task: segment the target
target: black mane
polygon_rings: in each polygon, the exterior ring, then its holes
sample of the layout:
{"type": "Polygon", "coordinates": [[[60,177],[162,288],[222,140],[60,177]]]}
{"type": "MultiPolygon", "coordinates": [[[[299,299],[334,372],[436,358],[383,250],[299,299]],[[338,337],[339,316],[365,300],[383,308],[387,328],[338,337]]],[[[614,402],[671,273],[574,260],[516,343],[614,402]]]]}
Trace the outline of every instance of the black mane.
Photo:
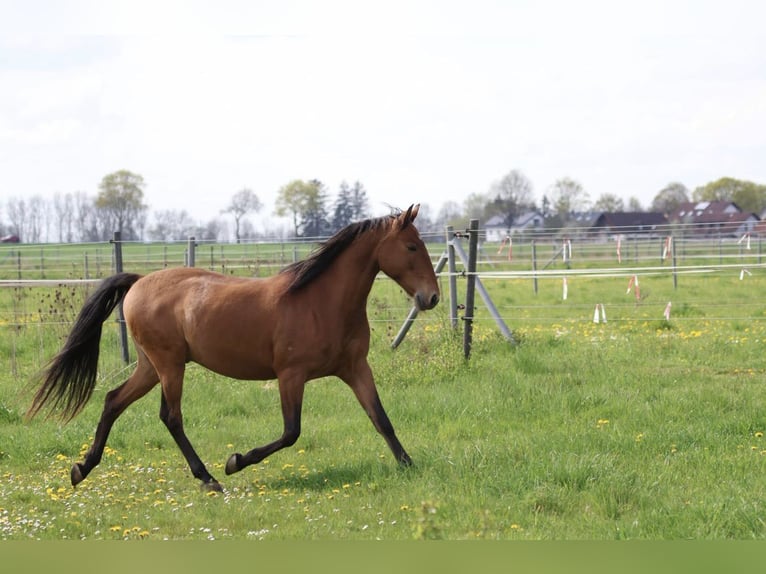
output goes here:
{"type": "Polygon", "coordinates": [[[289,265],[280,271],[280,274],[289,273],[293,275],[292,280],[288,287],[288,292],[295,292],[306,286],[323,273],[348,246],[361,235],[368,231],[389,225],[395,216],[389,215],[372,219],[368,219],[353,223],[342,229],[324,243],[306,258],[289,265]]]}

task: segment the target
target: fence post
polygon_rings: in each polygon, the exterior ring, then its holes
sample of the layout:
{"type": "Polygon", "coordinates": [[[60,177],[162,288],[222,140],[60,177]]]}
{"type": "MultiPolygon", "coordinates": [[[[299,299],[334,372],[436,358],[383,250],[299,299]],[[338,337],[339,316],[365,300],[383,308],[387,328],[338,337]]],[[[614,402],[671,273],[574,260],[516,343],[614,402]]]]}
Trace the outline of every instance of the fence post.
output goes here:
{"type": "Polygon", "coordinates": [[[450,321],[453,329],[457,328],[457,309],[458,305],[457,298],[457,279],[456,274],[455,251],[453,240],[453,226],[446,226],[446,241],[448,261],[449,283],[449,311],[450,321]]]}
{"type": "Polygon", "coordinates": [[[674,289],[678,290],[677,289],[678,280],[677,275],[678,277],[677,270],[677,260],[676,243],[675,239],[672,234],[670,237],[671,239],[672,260],[673,268],[673,281],[674,289]]]}
{"type": "MultiPolygon", "coordinates": [[[[130,362],[128,344],[127,330],[124,318],[123,305],[121,300],[117,307],[118,317],[118,322],[120,333],[122,357],[124,363],[128,364],[130,362]]],[[[112,241],[114,248],[115,273],[123,273],[123,263],[121,235],[121,231],[115,231],[112,241]]]]}
{"type": "Polygon", "coordinates": [[[195,267],[196,259],[195,249],[196,245],[195,238],[194,236],[189,236],[187,242],[187,267],[195,267]]]}
{"type": "Polygon", "coordinates": [[[463,318],[465,322],[463,347],[464,349],[464,358],[469,359],[472,345],[472,335],[474,315],[477,259],[478,243],[478,219],[471,219],[468,230],[469,234],[469,250],[468,257],[465,314],[463,318]]]}
{"type": "Polygon", "coordinates": [[[536,241],[533,239],[531,243],[532,257],[533,282],[534,292],[537,296],[538,292],[538,279],[536,271],[537,271],[536,241]]]}

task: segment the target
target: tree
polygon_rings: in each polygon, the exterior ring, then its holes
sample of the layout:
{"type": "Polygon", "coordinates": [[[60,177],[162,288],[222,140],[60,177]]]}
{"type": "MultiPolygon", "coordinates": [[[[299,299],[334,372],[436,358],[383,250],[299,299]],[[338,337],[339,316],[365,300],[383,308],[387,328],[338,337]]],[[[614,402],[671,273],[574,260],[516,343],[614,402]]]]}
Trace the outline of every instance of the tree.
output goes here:
{"type": "Polygon", "coordinates": [[[354,207],[352,201],[352,190],[344,180],[340,185],[337,197],[335,202],[332,223],[333,229],[337,231],[345,227],[353,221],[354,213],[354,207]]]}
{"type": "Polygon", "coordinates": [[[651,205],[651,211],[663,213],[667,215],[673,212],[683,203],[689,202],[689,192],[685,185],[679,182],[671,182],[658,192],[654,198],[651,205]]]}
{"type": "Polygon", "coordinates": [[[490,192],[485,193],[473,192],[468,195],[463,201],[463,212],[467,219],[475,219],[486,220],[491,214],[493,203],[490,192]]]}
{"type": "Polygon", "coordinates": [[[509,227],[515,219],[521,214],[523,210],[530,208],[534,204],[533,197],[533,187],[531,181],[519,170],[513,169],[500,180],[492,185],[490,189],[491,195],[495,196],[492,208],[494,212],[505,216],[506,223],[509,227]]]}
{"type": "Polygon", "coordinates": [[[361,220],[369,217],[369,202],[366,190],[362,183],[357,180],[354,183],[351,189],[352,220],[355,221],[361,220]]]}
{"type": "Polygon", "coordinates": [[[310,195],[304,207],[301,222],[301,228],[302,236],[319,238],[327,235],[331,233],[332,229],[329,222],[329,216],[327,208],[327,192],[325,186],[318,180],[311,180],[309,183],[314,190],[310,195]]]}
{"type": "Polygon", "coordinates": [[[580,183],[568,177],[564,177],[556,181],[550,188],[551,204],[552,210],[560,219],[562,223],[566,223],[572,213],[587,210],[589,205],[589,196],[580,183]]]}
{"type": "Polygon", "coordinates": [[[593,206],[593,210],[597,212],[603,212],[612,213],[625,211],[623,199],[612,193],[603,193],[596,201],[593,206]]]}
{"type": "Polygon", "coordinates": [[[302,180],[294,180],[278,189],[275,205],[275,214],[282,217],[287,216],[292,217],[294,232],[294,236],[317,236],[322,234],[316,232],[321,228],[327,229],[327,211],[324,205],[325,198],[323,185],[317,180],[306,181],[302,180]]]}
{"type": "Polygon", "coordinates": [[[354,182],[353,186],[349,186],[347,182],[343,181],[340,185],[337,197],[333,209],[332,226],[333,230],[339,230],[354,221],[358,221],[368,217],[369,211],[369,206],[367,197],[367,193],[363,185],[358,181],[354,182]]]}
{"type": "Polygon", "coordinates": [[[724,177],[695,189],[693,193],[693,201],[728,201],[736,203],[742,211],[760,214],[766,209],[766,186],[752,182],[728,177],[724,177]]]}
{"type": "Polygon", "coordinates": [[[262,205],[256,194],[248,188],[244,188],[234,194],[228,207],[222,213],[229,213],[233,215],[235,226],[235,239],[238,244],[241,241],[240,234],[240,227],[242,218],[248,213],[252,211],[259,211],[262,205]]]}
{"type": "Polygon", "coordinates": [[[637,197],[631,196],[628,201],[628,212],[643,212],[644,209],[640,201],[637,197]]]}
{"type": "Polygon", "coordinates": [[[458,203],[451,200],[449,200],[444,202],[441,206],[434,222],[435,226],[443,229],[446,225],[452,225],[459,228],[464,227],[466,222],[461,209],[458,203]]]}
{"type": "Polygon", "coordinates": [[[154,213],[154,223],[148,228],[148,236],[151,240],[158,241],[168,241],[185,239],[191,236],[196,236],[194,222],[185,210],[161,210],[154,213]]]}
{"type": "Polygon", "coordinates": [[[78,191],[73,194],[73,219],[77,233],[77,240],[82,241],[98,241],[102,238],[98,228],[98,220],[97,211],[94,204],[94,200],[86,192],[78,191]]]}
{"type": "Polygon", "coordinates": [[[95,200],[95,206],[98,212],[101,223],[102,238],[106,239],[111,232],[118,231],[122,233],[122,239],[126,240],[139,239],[145,220],[148,206],[143,203],[143,189],[145,185],[143,177],[126,170],[121,170],[104,176],[99,186],[99,192],[95,200]]]}
{"type": "Polygon", "coordinates": [[[19,237],[21,241],[28,242],[29,238],[27,237],[29,216],[26,201],[22,198],[12,197],[8,199],[6,210],[9,221],[11,233],[19,237]]]}
{"type": "Polygon", "coordinates": [[[74,200],[71,193],[64,194],[56,193],[53,199],[53,209],[56,220],[58,224],[58,241],[62,243],[65,242],[69,243],[73,241],[74,237],[73,221],[74,211],[74,200]]]}

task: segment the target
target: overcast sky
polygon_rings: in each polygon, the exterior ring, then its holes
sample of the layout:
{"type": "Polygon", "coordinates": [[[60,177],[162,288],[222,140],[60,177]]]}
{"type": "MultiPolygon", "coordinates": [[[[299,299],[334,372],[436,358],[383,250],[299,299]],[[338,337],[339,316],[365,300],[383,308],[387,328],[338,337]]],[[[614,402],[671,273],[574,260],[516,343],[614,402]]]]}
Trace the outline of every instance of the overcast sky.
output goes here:
{"type": "Polygon", "coordinates": [[[532,181],[537,202],[555,180],[566,176],[581,182],[593,201],[605,192],[639,199],[645,207],[668,182],[679,181],[691,189],[723,176],[766,182],[766,1],[652,1],[380,1],[86,1],[0,0],[0,218],[5,198],[82,191],[94,194],[103,175],[125,168],[146,178],[145,199],[152,209],[184,209],[201,221],[217,215],[234,192],[249,186],[265,203],[259,221],[271,220],[277,188],[293,179],[320,179],[334,195],[342,180],[363,182],[376,215],[415,202],[428,203],[434,214],[445,200],[460,202],[470,193],[483,192],[512,169],[519,169],[532,181]]]}

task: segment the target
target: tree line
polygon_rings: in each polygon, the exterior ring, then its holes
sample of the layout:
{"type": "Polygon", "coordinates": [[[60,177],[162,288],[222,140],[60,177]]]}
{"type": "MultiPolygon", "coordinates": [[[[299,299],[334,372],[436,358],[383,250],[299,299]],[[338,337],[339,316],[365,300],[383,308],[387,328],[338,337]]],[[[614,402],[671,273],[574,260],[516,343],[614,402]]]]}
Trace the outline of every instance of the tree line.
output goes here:
{"type": "MultiPolygon", "coordinates": [[[[259,234],[246,216],[262,210],[262,202],[250,188],[243,188],[232,195],[229,202],[219,214],[204,222],[195,221],[185,209],[160,210],[151,212],[144,199],[146,183],[141,175],[124,169],[104,176],[95,196],[83,192],[57,193],[50,199],[41,196],[8,198],[0,207],[0,236],[14,236],[27,243],[60,242],[100,242],[112,239],[115,231],[119,231],[123,240],[130,241],[140,240],[163,241],[180,240],[192,236],[200,240],[227,241],[232,234],[235,241],[275,235],[279,230],[271,229],[259,234]]],[[[330,235],[353,221],[368,217],[370,212],[367,192],[361,182],[341,183],[335,198],[331,201],[329,189],[319,180],[294,180],[278,190],[275,214],[289,217],[293,223],[289,236],[313,238],[330,235]]]]}
{"type": "MultiPolygon", "coordinates": [[[[26,243],[59,242],[98,242],[112,239],[114,231],[120,231],[124,240],[172,241],[193,236],[200,240],[221,241],[280,236],[279,230],[269,229],[259,234],[248,219],[249,214],[258,212],[264,207],[257,194],[247,187],[235,192],[219,215],[204,222],[195,221],[183,208],[151,212],[143,199],[146,183],[141,175],[123,169],[104,176],[95,196],[83,192],[59,193],[48,199],[38,196],[28,198],[10,197],[0,207],[0,236],[16,236],[26,243]]],[[[728,177],[723,177],[691,190],[679,182],[671,182],[656,193],[650,205],[645,208],[634,196],[625,201],[616,193],[604,193],[594,201],[581,183],[569,177],[560,178],[549,186],[538,203],[535,197],[532,183],[520,169],[513,169],[489,186],[486,191],[470,193],[462,202],[445,201],[434,215],[428,205],[422,205],[418,223],[422,231],[441,232],[446,224],[461,228],[474,218],[484,221],[499,215],[508,226],[524,212],[535,211],[542,214],[547,228],[564,227],[575,213],[586,212],[654,211],[670,214],[682,203],[704,201],[732,201],[743,211],[760,215],[766,211],[766,185],[728,177]]],[[[314,239],[328,236],[352,222],[368,217],[370,213],[368,193],[361,182],[342,182],[333,196],[322,181],[295,179],[277,190],[274,214],[290,221],[290,229],[282,231],[282,236],[314,239]]]]}
{"type": "Polygon", "coordinates": [[[435,219],[436,223],[447,223],[459,228],[465,226],[470,218],[485,221],[496,216],[501,216],[508,227],[518,217],[526,212],[535,211],[543,215],[546,229],[564,228],[576,214],[586,212],[657,212],[669,215],[683,203],[709,201],[727,201],[736,203],[743,212],[754,213],[759,216],[766,211],[766,185],[728,177],[723,177],[692,189],[679,182],[671,182],[657,192],[648,206],[643,206],[637,198],[631,197],[626,201],[617,193],[604,193],[594,200],[580,182],[570,177],[560,178],[548,187],[538,203],[535,197],[532,183],[521,170],[514,169],[490,185],[488,191],[469,194],[461,204],[451,201],[444,203],[435,219]]]}

